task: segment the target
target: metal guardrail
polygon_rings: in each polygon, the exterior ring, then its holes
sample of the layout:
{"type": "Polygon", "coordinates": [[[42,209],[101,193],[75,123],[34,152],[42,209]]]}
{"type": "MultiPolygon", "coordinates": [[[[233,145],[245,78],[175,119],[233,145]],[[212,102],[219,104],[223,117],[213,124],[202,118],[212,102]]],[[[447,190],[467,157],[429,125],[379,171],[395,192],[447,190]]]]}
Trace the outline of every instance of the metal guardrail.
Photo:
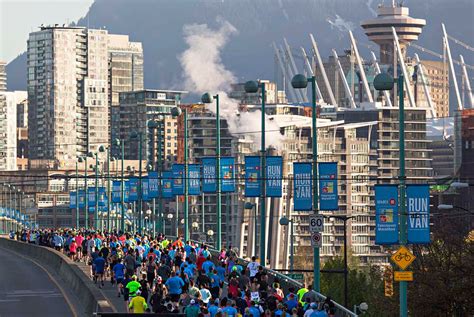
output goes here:
{"type": "MultiPolygon", "coordinates": [[[[270,283],[273,283],[273,280],[278,279],[280,285],[284,291],[288,291],[289,287],[294,287],[296,290],[302,288],[303,284],[282,274],[272,270],[265,267],[264,270],[269,277],[270,283]]],[[[349,316],[353,317],[357,317],[358,315],[335,301],[331,300],[336,310],[335,315],[337,317],[345,317],[349,316]]],[[[238,258],[237,262],[244,267],[250,262],[242,258],[238,258]]],[[[208,248],[211,254],[215,259],[219,254],[219,250],[208,248]]],[[[326,296],[320,293],[316,292],[316,293],[321,302],[322,301],[326,300],[326,296]]],[[[189,240],[196,244],[204,244],[209,245],[204,242],[194,241],[196,240],[189,240]]],[[[167,236],[167,238],[176,240],[176,236],[167,236]]]]}

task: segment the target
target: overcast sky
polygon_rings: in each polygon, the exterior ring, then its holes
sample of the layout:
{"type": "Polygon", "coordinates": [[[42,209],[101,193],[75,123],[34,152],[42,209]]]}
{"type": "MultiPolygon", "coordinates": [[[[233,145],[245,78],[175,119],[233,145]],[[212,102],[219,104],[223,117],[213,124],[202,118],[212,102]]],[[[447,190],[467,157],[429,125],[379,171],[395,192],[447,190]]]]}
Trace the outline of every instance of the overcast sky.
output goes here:
{"type": "Polygon", "coordinates": [[[44,24],[61,24],[76,21],[87,13],[88,9],[94,0],[0,0],[0,60],[9,62],[19,54],[26,50],[26,43],[29,33],[36,30],[39,25],[44,24]]]}

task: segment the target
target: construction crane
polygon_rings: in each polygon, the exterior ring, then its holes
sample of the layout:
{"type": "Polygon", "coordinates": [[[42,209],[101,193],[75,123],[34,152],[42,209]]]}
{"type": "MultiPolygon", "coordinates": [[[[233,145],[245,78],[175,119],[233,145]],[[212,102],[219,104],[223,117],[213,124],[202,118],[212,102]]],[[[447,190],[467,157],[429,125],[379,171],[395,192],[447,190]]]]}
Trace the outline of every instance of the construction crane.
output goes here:
{"type": "MultiPolygon", "coordinates": [[[[368,100],[369,102],[373,103],[373,97],[368,83],[363,65],[360,57],[356,43],[356,42],[353,36],[352,31],[349,31],[350,39],[355,55],[357,62],[359,68],[360,76],[362,80],[366,94],[367,94],[368,100]]],[[[359,94],[362,94],[361,90],[360,92],[359,90],[359,94]]]]}
{"type": "MultiPolygon", "coordinates": [[[[294,75],[299,74],[299,72],[296,66],[291,49],[285,37],[284,40],[284,47],[285,49],[290,62],[290,73],[293,73],[291,79],[294,75]]],[[[308,102],[308,99],[306,94],[306,90],[298,89],[297,92],[303,102],[308,102]]]]}
{"type": "MultiPolygon", "coordinates": [[[[285,79],[283,80],[287,81],[289,77],[290,78],[290,81],[292,77],[290,77],[288,75],[282,59],[280,53],[280,52],[275,43],[275,42],[272,43],[277,59],[277,60],[283,75],[285,79]]],[[[290,84],[289,92],[293,100],[299,101],[296,95],[294,90],[290,87],[292,86],[290,84]]]]}
{"type": "Polygon", "coordinates": [[[461,110],[465,107],[463,107],[461,99],[459,90],[455,71],[451,54],[448,37],[444,23],[442,23],[443,36],[444,44],[445,44],[451,73],[452,73],[452,77],[458,105],[458,110],[461,110]]]}
{"type": "Polygon", "coordinates": [[[329,94],[330,99],[332,104],[333,105],[337,107],[337,103],[333,93],[332,88],[327,77],[325,69],[315,40],[313,34],[310,34],[310,37],[314,53],[316,56],[319,68],[320,68],[326,88],[329,94]]]}
{"type": "Polygon", "coordinates": [[[406,67],[399,43],[399,40],[396,32],[394,27],[392,27],[392,32],[394,39],[396,50],[404,78],[404,81],[406,86],[406,90],[410,104],[411,107],[416,107],[414,99],[412,93],[410,89],[410,79],[407,72],[406,67]]]}
{"type": "Polygon", "coordinates": [[[436,118],[437,116],[432,99],[429,90],[427,86],[427,82],[424,74],[423,67],[423,66],[420,61],[418,54],[415,53],[414,55],[418,66],[418,70],[421,77],[424,93],[426,97],[428,103],[432,118],[436,118]]]}
{"type": "Polygon", "coordinates": [[[343,82],[344,87],[347,95],[348,95],[351,108],[356,108],[356,104],[355,104],[351,90],[348,84],[342,67],[339,60],[337,53],[335,49],[332,50],[339,72],[340,76],[343,82]]]}
{"type": "Polygon", "coordinates": [[[460,60],[463,74],[464,81],[466,85],[468,98],[469,102],[471,108],[474,108],[473,97],[470,83],[467,71],[465,61],[464,63],[464,58],[461,54],[460,56],[460,60]]]}
{"type": "MultiPolygon", "coordinates": [[[[308,57],[304,48],[302,47],[300,47],[305,64],[308,71],[311,76],[315,76],[308,57]]],[[[324,103],[324,100],[318,85],[316,85],[316,93],[318,100],[318,102],[323,103],[324,103]]],[[[336,106],[337,108],[337,105],[336,106]]]]}
{"type": "MultiPolygon", "coordinates": [[[[375,68],[376,74],[380,74],[381,72],[379,65],[377,61],[376,56],[372,50],[371,52],[372,60],[374,64],[375,68]]],[[[384,90],[383,92],[387,106],[390,107],[392,107],[393,106],[391,100],[390,95],[388,91],[384,90]]]]}

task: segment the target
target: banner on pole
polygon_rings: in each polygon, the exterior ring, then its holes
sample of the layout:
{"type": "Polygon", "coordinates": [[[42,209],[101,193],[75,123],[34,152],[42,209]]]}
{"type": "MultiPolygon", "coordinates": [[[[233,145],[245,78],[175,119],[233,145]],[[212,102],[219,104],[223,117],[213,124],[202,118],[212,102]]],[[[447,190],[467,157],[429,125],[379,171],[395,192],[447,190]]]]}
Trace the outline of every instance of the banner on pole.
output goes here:
{"type": "Polygon", "coordinates": [[[159,196],[159,177],[158,172],[148,172],[148,185],[149,191],[148,193],[149,199],[156,198],[160,197],[159,196]]]}
{"type": "Polygon", "coordinates": [[[85,208],[85,191],[84,189],[80,189],[78,192],[79,196],[79,208],[85,208]]]}
{"type": "Polygon", "coordinates": [[[98,192],[99,200],[98,205],[99,207],[103,207],[107,206],[108,198],[106,192],[106,188],[104,187],[99,187],[98,192]]]}
{"type": "Polygon", "coordinates": [[[225,193],[228,192],[234,192],[235,190],[235,161],[233,157],[225,157],[221,158],[221,169],[220,173],[221,185],[221,192],[225,193]]]}
{"type": "Polygon", "coordinates": [[[184,195],[184,164],[173,164],[172,166],[173,186],[173,195],[184,195]]]}
{"type": "Polygon", "coordinates": [[[282,197],[282,181],[283,159],[281,156],[268,156],[266,159],[266,197],[282,197]]]}
{"type": "Polygon", "coordinates": [[[95,188],[96,187],[90,187],[89,186],[87,196],[88,194],[88,209],[89,213],[91,213],[95,212],[96,197],[95,188]]]}
{"type": "Polygon", "coordinates": [[[425,244],[430,243],[430,227],[429,225],[430,221],[429,217],[430,203],[430,189],[428,184],[411,184],[406,187],[408,222],[408,243],[419,244],[425,244]]]}
{"type": "Polygon", "coordinates": [[[216,178],[217,180],[216,171],[216,158],[210,157],[206,157],[208,158],[202,158],[203,174],[203,184],[202,188],[204,193],[215,193],[217,189],[217,183],[216,178]]]}
{"type": "Polygon", "coordinates": [[[125,181],[125,185],[124,200],[125,203],[129,203],[130,201],[129,197],[130,195],[130,181],[128,180],[129,181],[125,181]]]}
{"type": "Polygon", "coordinates": [[[337,162],[320,162],[319,165],[319,195],[320,203],[319,209],[325,211],[329,211],[338,210],[338,201],[337,166],[337,162]]]}
{"type": "Polygon", "coordinates": [[[293,178],[294,192],[294,211],[312,211],[312,184],[313,186],[312,177],[312,163],[303,163],[295,162],[293,164],[294,180],[293,178]]]}
{"type": "Polygon", "coordinates": [[[261,180],[260,161],[260,156],[246,156],[245,159],[245,197],[259,197],[261,193],[260,178],[261,180]]]}
{"type": "Polygon", "coordinates": [[[166,171],[162,173],[162,198],[172,198],[173,196],[173,176],[171,171],[166,171]]]}
{"type": "Polygon", "coordinates": [[[143,178],[142,181],[142,200],[145,201],[150,201],[151,199],[149,195],[150,191],[149,190],[149,179],[147,178],[143,178]]]}
{"type": "Polygon", "coordinates": [[[129,179],[129,201],[132,202],[137,201],[138,199],[138,178],[134,177],[133,177],[129,179]]]}
{"type": "Polygon", "coordinates": [[[75,209],[77,206],[77,201],[76,203],[77,195],[76,191],[71,191],[70,194],[70,202],[69,206],[71,209],[75,209]]]}
{"type": "Polygon", "coordinates": [[[375,185],[375,197],[376,219],[376,230],[375,243],[380,245],[395,244],[399,242],[398,236],[399,232],[398,231],[398,185],[375,185]]]}
{"type": "Polygon", "coordinates": [[[115,179],[112,183],[112,203],[120,203],[121,201],[121,181],[115,181],[115,179]]]}
{"type": "Polygon", "coordinates": [[[201,191],[200,184],[200,165],[196,164],[188,164],[188,194],[191,195],[200,195],[201,191]]]}

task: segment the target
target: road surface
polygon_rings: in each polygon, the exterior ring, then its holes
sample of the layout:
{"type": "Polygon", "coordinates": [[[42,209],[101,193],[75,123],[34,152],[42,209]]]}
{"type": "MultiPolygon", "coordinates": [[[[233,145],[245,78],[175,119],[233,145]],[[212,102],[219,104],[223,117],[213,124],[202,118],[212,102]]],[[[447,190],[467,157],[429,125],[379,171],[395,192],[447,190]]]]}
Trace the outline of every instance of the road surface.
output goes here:
{"type": "Polygon", "coordinates": [[[0,250],[0,317],[6,317],[13,316],[18,317],[29,316],[76,316],[59,287],[55,283],[44,269],[28,259],[1,247],[0,250]]]}

